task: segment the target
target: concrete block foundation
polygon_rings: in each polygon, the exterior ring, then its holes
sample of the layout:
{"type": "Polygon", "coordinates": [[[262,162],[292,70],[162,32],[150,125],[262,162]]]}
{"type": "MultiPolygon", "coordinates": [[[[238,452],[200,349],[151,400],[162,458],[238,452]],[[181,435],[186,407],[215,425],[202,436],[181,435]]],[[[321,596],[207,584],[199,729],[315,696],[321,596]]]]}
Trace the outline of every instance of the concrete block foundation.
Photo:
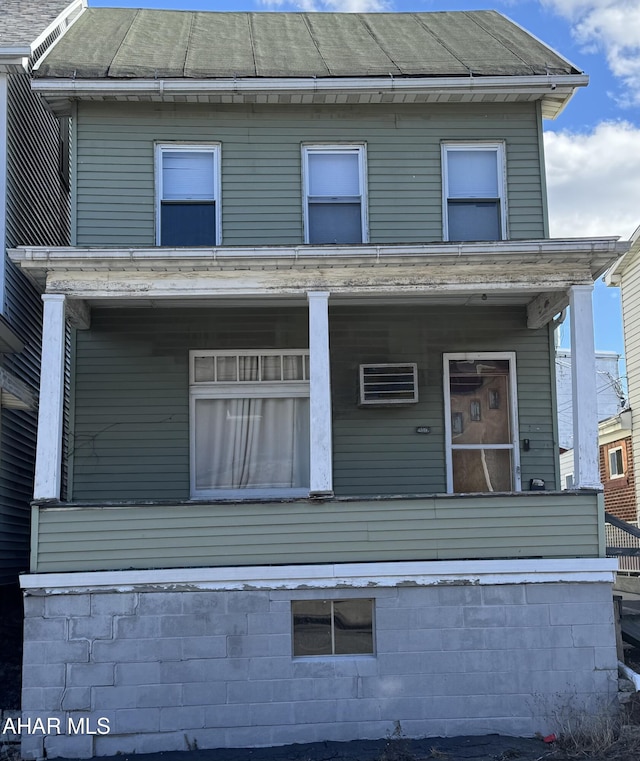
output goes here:
{"type": "Polygon", "coordinates": [[[60,733],[22,733],[24,758],[76,757],[197,748],[261,746],[329,740],[376,739],[393,732],[396,721],[408,737],[494,733],[524,735],[551,731],[554,709],[562,705],[595,712],[609,706],[618,692],[611,584],[604,581],[498,584],[413,584],[356,588],[227,590],[223,589],[195,590],[175,584],[164,590],[142,585],[124,591],[77,587],[62,594],[45,587],[27,589],[23,718],[60,717],[60,733]],[[291,601],[311,599],[342,600],[367,597],[374,600],[374,655],[293,657],[291,601]],[[40,595],[47,599],[44,607],[35,602],[40,595]]]}

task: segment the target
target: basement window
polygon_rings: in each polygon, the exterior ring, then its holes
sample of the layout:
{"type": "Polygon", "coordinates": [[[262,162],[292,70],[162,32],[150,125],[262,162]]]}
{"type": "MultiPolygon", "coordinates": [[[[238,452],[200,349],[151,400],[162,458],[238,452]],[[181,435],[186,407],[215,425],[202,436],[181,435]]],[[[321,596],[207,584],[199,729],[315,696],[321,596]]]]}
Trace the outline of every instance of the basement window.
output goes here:
{"type": "Polygon", "coordinates": [[[181,145],[165,144],[157,146],[156,169],[157,199],[157,241],[160,246],[193,247],[219,245],[221,241],[220,228],[219,175],[220,147],[209,145],[181,145]]]}
{"type": "Polygon", "coordinates": [[[374,653],[373,627],[373,599],[350,599],[348,600],[309,600],[292,602],[293,637],[293,656],[360,655],[374,653]]]}

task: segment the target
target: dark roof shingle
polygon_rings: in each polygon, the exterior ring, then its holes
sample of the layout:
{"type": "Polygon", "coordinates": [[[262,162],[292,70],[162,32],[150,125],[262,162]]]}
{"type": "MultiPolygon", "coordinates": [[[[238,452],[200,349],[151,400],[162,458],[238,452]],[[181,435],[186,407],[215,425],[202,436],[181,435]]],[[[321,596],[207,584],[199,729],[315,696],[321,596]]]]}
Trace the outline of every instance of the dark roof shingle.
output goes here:
{"type": "Polygon", "coordinates": [[[580,73],[566,60],[505,17],[494,11],[376,14],[203,12],[89,8],[44,59],[36,76],[83,79],[104,78],[154,78],[321,77],[413,76],[438,77],[568,74],[580,73]]]}
{"type": "Polygon", "coordinates": [[[53,23],[60,14],[71,4],[71,0],[0,0],[0,52],[3,48],[28,47],[49,26],[53,23]]]}

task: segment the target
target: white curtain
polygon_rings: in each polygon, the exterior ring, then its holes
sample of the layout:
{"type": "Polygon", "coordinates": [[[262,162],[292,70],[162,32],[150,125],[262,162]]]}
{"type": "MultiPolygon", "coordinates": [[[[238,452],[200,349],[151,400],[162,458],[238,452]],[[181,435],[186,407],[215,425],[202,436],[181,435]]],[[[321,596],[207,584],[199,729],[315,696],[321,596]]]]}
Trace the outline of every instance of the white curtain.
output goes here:
{"type": "Polygon", "coordinates": [[[195,410],[196,488],[200,490],[217,489],[269,489],[305,487],[309,485],[309,398],[295,398],[197,399],[195,410]]]}

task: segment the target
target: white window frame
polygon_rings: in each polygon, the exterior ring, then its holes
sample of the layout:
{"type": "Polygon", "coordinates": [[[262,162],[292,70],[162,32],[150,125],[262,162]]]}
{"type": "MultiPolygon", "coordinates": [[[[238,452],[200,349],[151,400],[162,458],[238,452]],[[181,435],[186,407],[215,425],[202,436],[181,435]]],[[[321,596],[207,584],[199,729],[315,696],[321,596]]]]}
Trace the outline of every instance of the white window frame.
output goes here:
{"type": "Polygon", "coordinates": [[[622,446],[617,446],[609,449],[607,453],[608,457],[608,461],[609,477],[611,479],[621,478],[625,476],[625,462],[623,448],[622,446]],[[612,455],[614,455],[618,452],[620,452],[620,458],[622,466],[622,471],[614,473],[612,466],[612,455]]]}
{"type": "Polygon", "coordinates": [[[214,173],[213,181],[214,187],[214,195],[212,199],[215,205],[215,229],[216,233],[215,246],[221,245],[222,239],[221,184],[221,143],[204,143],[198,144],[177,142],[173,143],[155,143],[155,197],[156,229],[155,234],[157,247],[161,245],[161,206],[163,199],[163,156],[165,152],[191,152],[208,153],[213,155],[214,173]]]}
{"type": "Polygon", "coordinates": [[[519,441],[517,393],[516,364],[516,352],[477,352],[473,353],[443,353],[443,382],[445,417],[445,448],[447,493],[453,494],[453,450],[507,449],[513,452],[512,458],[513,475],[512,473],[513,489],[516,493],[521,491],[521,475],[519,441]],[[484,359],[489,360],[509,360],[509,404],[511,432],[511,441],[507,444],[496,444],[492,445],[478,444],[454,445],[452,439],[450,387],[450,372],[449,365],[450,361],[475,361],[484,359]]]}
{"type": "MultiPolygon", "coordinates": [[[[369,243],[368,214],[367,174],[367,164],[366,145],[362,143],[346,144],[314,144],[302,144],[302,170],[304,243],[309,245],[309,183],[310,175],[308,165],[308,158],[310,154],[358,154],[358,170],[360,193],[362,244],[369,243]]],[[[327,244],[314,244],[318,246],[327,244]]]]}
{"type": "MultiPolygon", "coordinates": [[[[462,151],[484,151],[496,153],[498,188],[498,199],[483,199],[478,196],[477,200],[497,200],[500,208],[500,220],[501,240],[508,240],[507,221],[508,217],[506,191],[507,184],[506,175],[506,163],[505,158],[506,152],[504,143],[499,141],[490,142],[478,141],[471,141],[467,142],[441,142],[442,193],[443,241],[449,241],[449,226],[448,211],[449,193],[448,156],[449,152],[462,151]]],[[[472,195],[467,200],[475,200],[472,195]]]]}
{"type": "Polygon", "coordinates": [[[251,350],[189,350],[189,427],[190,449],[190,492],[192,498],[197,499],[210,497],[242,499],[248,500],[275,497],[308,497],[310,488],[236,489],[196,489],[196,446],[195,411],[196,401],[201,399],[280,398],[310,398],[310,385],[307,369],[307,361],[303,360],[303,370],[304,380],[262,381],[195,381],[195,358],[210,356],[219,357],[240,356],[309,356],[309,349],[285,350],[249,349],[251,350]]]}

